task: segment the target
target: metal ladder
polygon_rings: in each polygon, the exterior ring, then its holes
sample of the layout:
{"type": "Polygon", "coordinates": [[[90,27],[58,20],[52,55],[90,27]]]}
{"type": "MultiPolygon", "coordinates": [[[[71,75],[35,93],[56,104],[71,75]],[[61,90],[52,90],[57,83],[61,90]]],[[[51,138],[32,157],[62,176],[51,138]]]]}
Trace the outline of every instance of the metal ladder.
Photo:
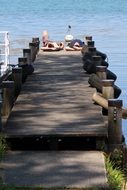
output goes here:
{"type": "Polygon", "coordinates": [[[9,69],[10,62],[9,57],[10,53],[9,42],[9,35],[8,31],[0,31],[0,76],[4,75],[9,69]]]}

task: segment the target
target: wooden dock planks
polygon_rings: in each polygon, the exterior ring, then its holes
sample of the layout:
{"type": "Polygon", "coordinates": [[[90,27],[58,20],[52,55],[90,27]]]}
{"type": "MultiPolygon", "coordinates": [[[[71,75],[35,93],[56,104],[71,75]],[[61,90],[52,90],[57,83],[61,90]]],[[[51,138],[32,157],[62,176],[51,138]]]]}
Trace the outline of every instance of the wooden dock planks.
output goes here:
{"type": "Polygon", "coordinates": [[[81,53],[79,52],[67,52],[63,51],[57,52],[44,52],[40,51],[38,56],[34,64],[35,70],[34,74],[28,77],[26,83],[22,86],[22,90],[13,108],[7,123],[3,131],[7,136],[16,136],[39,135],[65,135],[94,136],[98,136],[107,137],[107,130],[104,124],[102,115],[101,114],[101,108],[98,106],[93,104],[92,100],[92,96],[95,91],[95,89],[89,87],[88,80],[89,75],[84,72],[82,68],[81,53]]]}

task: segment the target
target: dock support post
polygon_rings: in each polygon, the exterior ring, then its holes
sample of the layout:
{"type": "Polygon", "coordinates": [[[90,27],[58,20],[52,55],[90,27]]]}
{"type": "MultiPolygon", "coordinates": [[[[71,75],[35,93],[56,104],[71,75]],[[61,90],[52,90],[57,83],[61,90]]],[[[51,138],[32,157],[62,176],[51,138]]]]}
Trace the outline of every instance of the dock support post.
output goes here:
{"type": "Polygon", "coordinates": [[[27,65],[27,57],[19,57],[18,60],[18,66],[20,67],[21,65],[21,67],[25,65],[27,65]]]}
{"type": "Polygon", "coordinates": [[[101,60],[102,60],[101,56],[99,56],[95,55],[94,57],[93,55],[93,60],[96,65],[97,66],[101,66],[101,60]]]}
{"type": "Polygon", "coordinates": [[[113,99],[114,97],[114,80],[102,80],[102,85],[103,83],[102,90],[102,94],[104,98],[109,99],[113,99]]]}
{"type": "MultiPolygon", "coordinates": [[[[94,46],[94,42],[90,43],[89,41],[89,47],[88,45],[84,45],[81,51],[83,55],[88,52],[89,54],[93,56],[96,55],[96,48],[94,46]],[[91,44],[92,44],[92,45],[91,46],[91,44]]],[[[88,43],[88,42],[87,41],[87,43],[88,43]]]]}
{"type": "Polygon", "coordinates": [[[14,102],[14,81],[4,81],[2,82],[3,94],[3,102],[2,115],[5,116],[9,116],[10,113],[14,102]]]}
{"type": "MultiPolygon", "coordinates": [[[[113,99],[114,97],[114,80],[102,80],[102,94],[104,98],[108,100],[109,99],[113,99]]],[[[102,114],[104,115],[108,115],[108,110],[107,110],[104,108],[102,108],[102,114]]]]}
{"type": "Polygon", "coordinates": [[[94,47],[88,47],[88,54],[89,52],[92,56],[96,56],[96,48],[94,47]]]}
{"type": "Polygon", "coordinates": [[[15,94],[16,98],[19,94],[21,89],[22,83],[22,68],[20,67],[16,67],[18,68],[12,68],[12,74],[14,82],[14,86],[15,94]]]}
{"type": "Polygon", "coordinates": [[[31,49],[23,49],[23,53],[24,57],[22,58],[20,58],[18,59],[19,63],[18,65],[22,67],[23,78],[22,79],[23,83],[24,83],[28,75],[30,75],[34,72],[34,68],[31,61],[31,49]],[[25,58],[27,59],[22,59],[25,58]]]}
{"type": "Polygon", "coordinates": [[[108,101],[108,139],[109,151],[112,151],[116,149],[121,149],[122,147],[122,100],[110,99],[108,101]]]}
{"type": "Polygon", "coordinates": [[[96,66],[101,66],[101,56],[98,56],[94,55],[93,57],[92,55],[93,61],[92,60],[93,64],[92,62],[91,67],[89,67],[89,72],[92,73],[96,73],[96,66]]]}
{"type": "Polygon", "coordinates": [[[96,73],[98,77],[102,80],[106,80],[107,78],[107,73],[106,75],[107,69],[107,67],[105,66],[96,66],[96,73]]]}
{"type": "Polygon", "coordinates": [[[40,42],[39,37],[35,37],[37,38],[32,38],[32,43],[33,41],[36,45],[36,51],[37,49],[36,53],[38,53],[39,49],[40,42]]]}
{"type": "Polygon", "coordinates": [[[34,62],[36,57],[36,43],[32,42],[30,42],[29,45],[29,47],[31,51],[31,61],[34,62]]]}
{"type": "Polygon", "coordinates": [[[95,42],[93,41],[87,41],[87,46],[90,47],[94,47],[95,42]]]}
{"type": "Polygon", "coordinates": [[[23,49],[23,57],[26,57],[27,59],[27,64],[31,64],[32,63],[31,56],[31,49],[23,49]]]}
{"type": "Polygon", "coordinates": [[[86,41],[92,41],[92,36],[85,36],[86,41]]]}
{"type": "Polygon", "coordinates": [[[27,57],[19,57],[18,60],[18,66],[22,68],[22,82],[24,83],[27,77],[27,73],[25,68],[27,65],[27,57]]]}

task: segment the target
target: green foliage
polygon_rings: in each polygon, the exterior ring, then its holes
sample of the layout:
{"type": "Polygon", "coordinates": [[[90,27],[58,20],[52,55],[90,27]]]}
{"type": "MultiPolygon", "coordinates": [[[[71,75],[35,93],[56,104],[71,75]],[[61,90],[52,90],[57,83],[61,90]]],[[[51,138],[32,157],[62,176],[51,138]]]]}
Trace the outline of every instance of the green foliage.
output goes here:
{"type": "MultiPolygon", "coordinates": [[[[1,134],[0,137],[0,161],[1,161],[5,153],[7,145],[6,147],[6,144],[5,139],[1,134]]],[[[0,173],[0,190],[1,190],[2,186],[1,188],[2,183],[2,179],[1,172],[0,173]]],[[[0,168],[1,170],[1,166],[0,164],[0,168]]]]}
{"type": "Polygon", "coordinates": [[[7,148],[5,139],[1,134],[0,137],[0,162],[3,157],[6,151],[6,147],[7,148]]]}
{"type": "Polygon", "coordinates": [[[108,182],[111,190],[121,190],[123,185],[125,181],[125,177],[123,171],[121,171],[121,169],[117,166],[116,166],[115,162],[111,161],[110,157],[106,157],[106,166],[107,172],[108,182]]]}
{"type": "Polygon", "coordinates": [[[103,189],[102,189],[98,188],[100,189],[96,188],[47,188],[33,187],[13,187],[9,186],[11,187],[7,186],[0,186],[0,190],[105,190],[103,189]]]}
{"type": "Polygon", "coordinates": [[[110,156],[110,160],[114,163],[115,163],[115,167],[120,168],[118,169],[123,169],[123,153],[120,149],[116,149],[108,156],[110,156]]]}

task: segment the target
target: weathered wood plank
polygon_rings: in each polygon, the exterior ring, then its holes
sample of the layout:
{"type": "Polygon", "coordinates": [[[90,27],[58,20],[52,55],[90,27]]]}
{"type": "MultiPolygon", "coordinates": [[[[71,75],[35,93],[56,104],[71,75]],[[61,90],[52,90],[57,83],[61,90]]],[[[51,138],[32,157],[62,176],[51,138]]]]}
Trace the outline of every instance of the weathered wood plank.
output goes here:
{"type": "Polygon", "coordinates": [[[95,136],[107,136],[107,130],[104,124],[102,115],[101,114],[101,107],[93,104],[92,100],[92,96],[96,89],[89,87],[88,80],[89,75],[85,73],[82,68],[81,56],[80,52],[67,52],[61,51],[59,52],[40,52],[35,62],[35,71],[33,75],[29,76],[25,84],[23,85],[21,93],[17,99],[17,100],[3,132],[7,135],[46,135],[81,135],[88,136],[86,135],[95,136]]]}

